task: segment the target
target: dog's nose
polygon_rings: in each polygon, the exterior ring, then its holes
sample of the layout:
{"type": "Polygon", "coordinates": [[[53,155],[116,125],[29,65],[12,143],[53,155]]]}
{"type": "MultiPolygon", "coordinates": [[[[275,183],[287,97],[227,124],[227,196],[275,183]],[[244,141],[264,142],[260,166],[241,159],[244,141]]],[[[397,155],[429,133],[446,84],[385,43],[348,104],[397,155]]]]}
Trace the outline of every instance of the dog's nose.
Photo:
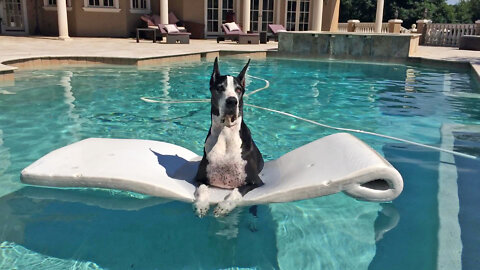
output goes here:
{"type": "Polygon", "coordinates": [[[228,107],[232,107],[236,106],[238,102],[237,103],[237,98],[233,97],[228,97],[226,100],[226,106],[228,107]]]}

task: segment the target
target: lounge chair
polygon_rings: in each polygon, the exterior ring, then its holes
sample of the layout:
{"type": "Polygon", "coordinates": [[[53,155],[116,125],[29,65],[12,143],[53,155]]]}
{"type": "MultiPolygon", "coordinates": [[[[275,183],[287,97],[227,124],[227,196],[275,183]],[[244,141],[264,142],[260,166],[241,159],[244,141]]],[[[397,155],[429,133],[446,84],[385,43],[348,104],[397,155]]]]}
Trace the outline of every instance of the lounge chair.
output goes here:
{"type": "Polygon", "coordinates": [[[239,26],[234,23],[225,23],[227,24],[222,24],[222,29],[225,34],[222,36],[217,37],[217,42],[228,40],[235,41],[240,44],[259,44],[259,34],[257,33],[244,33],[239,26]],[[229,26],[233,28],[234,27],[236,27],[236,29],[230,29],[229,26]]]}
{"type": "MultiPolygon", "coordinates": [[[[155,14],[149,15],[145,14],[140,17],[142,21],[146,23],[148,28],[151,28],[158,29],[158,25],[161,23],[160,20],[160,16],[155,14]]],[[[179,31],[183,32],[187,32],[184,26],[184,22],[179,20],[171,11],[169,14],[169,24],[175,24],[179,30],[179,31]]]]}
{"type": "MultiPolygon", "coordinates": [[[[204,38],[204,24],[194,22],[184,21],[178,18],[173,12],[169,12],[169,24],[175,24],[180,31],[181,32],[191,32],[191,38],[204,38]]],[[[152,14],[148,15],[143,15],[139,18],[146,24],[146,27],[151,28],[158,29],[158,24],[161,24],[159,15],[152,14]]]]}
{"type": "Polygon", "coordinates": [[[160,24],[158,24],[158,28],[162,36],[162,37],[166,36],[166,43],[169,44],[174,44],[178,43],[183,44],[189,44],[190,37],[191,33],[187,32],[182,32],[173,24],[166,25],[160,24]]]}
{"type": "Polygon", "coordinates": [[[282,32],[286,32],[287,31],[284,27],[283,25],[277,24],[269,24],[268,26],[269,30],[273,33],[273,35],[275,38],[278,43],[278,33],[282,32]]]}

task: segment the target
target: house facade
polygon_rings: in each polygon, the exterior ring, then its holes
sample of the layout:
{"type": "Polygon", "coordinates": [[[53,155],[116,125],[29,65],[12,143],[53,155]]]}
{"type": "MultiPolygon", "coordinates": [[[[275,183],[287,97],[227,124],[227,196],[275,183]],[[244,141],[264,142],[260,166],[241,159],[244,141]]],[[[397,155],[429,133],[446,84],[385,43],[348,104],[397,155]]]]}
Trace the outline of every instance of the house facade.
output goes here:
{"type": "Polygon", "coordinates": [[[341,0],[195,0],[0,0],[0,33],[10,35],[26,35],[30,34],[49,35],[59,35],[57,1],[66,1],[66,10],[69,36],[100,37],[129,37],[134,35],[136,28],[142,26],[142,22],[140,18],[141,14],[158,14],[164,18],[172,11],[181,21],[196,23],[204,29],[195,38],[203,38],[214,37],[221,34],[221,24],[225,22],[227,14],[235,13],[235,21],[246,31],[262,32],[267,30],[268,24],[282,24],[289,30],[301,31],[312,30],[335,31],[338,25],[339,5],[341,0]]]}

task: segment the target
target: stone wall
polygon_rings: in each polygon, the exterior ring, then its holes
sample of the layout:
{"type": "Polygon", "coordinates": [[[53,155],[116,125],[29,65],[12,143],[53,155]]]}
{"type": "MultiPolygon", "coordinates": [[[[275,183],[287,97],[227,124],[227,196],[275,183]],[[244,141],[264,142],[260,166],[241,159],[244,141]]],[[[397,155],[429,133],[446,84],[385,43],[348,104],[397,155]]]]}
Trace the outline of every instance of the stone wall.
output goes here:
{"type": "Polygon", "coordinates": [[[370,58],[390,59],[391,58],[406,58],[414,54],[418,46],[419,35],[415,34],[389,34],[357,33],[329,33],[307,32],[284,32],[279,34],[279,55],[294,56],[323,57],[363,59],[370,58]]]}

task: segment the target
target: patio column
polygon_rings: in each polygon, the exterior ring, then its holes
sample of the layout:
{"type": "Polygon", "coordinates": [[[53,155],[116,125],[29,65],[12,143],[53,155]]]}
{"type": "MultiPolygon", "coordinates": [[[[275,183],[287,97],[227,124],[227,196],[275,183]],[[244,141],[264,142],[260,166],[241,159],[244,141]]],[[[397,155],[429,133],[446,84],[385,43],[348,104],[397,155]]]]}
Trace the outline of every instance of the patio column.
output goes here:
{"type": "Polygon", "coordinates": [[[59,35],[59,39],[62,40],[66,40],[70,39],[68,31],[67,9],[66,2],[68,0],[58,0],[57,3],[58,26],[59,35]]]}
{"type": "Polygon", "coordinates": [[[401,25],[403,22],[403,20],[397,19],[390,19],[392,20],[388,20],[388,32],[391,33],[400,33],[402,25],[401,27],[401,25]]]}
{"type": "Polygon", "coordinates": [[[285,23],[281,22],[281,16],[280,18],[281,12],[281,0],[275,0],[275,16],[276,14],[275,20],[275,24],[282,24],[282,25],[285,23]]]}
{"type": "Polygon", "coordinates": [[[340,11],[340,0],[330,0],[326,1],[322,1],[324,2],[323,9],[322,22],[321,26],[323,31],[333,32],[338,31],[339,9],[340,11]]]}
{"type": "Polygon", "coordinates": [[[312,30],[315,31],[322,31],[322,25],[323,5],[323,0],[314,0],[313,3],[312,23],[312,30]]]}
{"type": "Polygon", "coordinates": [[[169,23],[168,16],[168,0],[160,0],[160,23],[165,25],[169,23]]]}
{"type": "Polygon", "coordinates": [[[243,30],[246,34],[249,30],[250,32],[250,20],[251,4],[250,0],[243,0],[243,4],[242,13],[243,16],[242,21],[243,30]]]}
{"type": "Polygon", "coordinates": [[[377,7],[375,25],[375,31],[376,33],[380,33],[381,32],[383,17],[384,4],[384,0],[377,0],[377,7]]]}
{"type": "Polygon", "coordinates": [[[419,45],[424,45],[425,41],[426,32],[427,24],[431,23],[431,21],[427,19],[421,19],[423,20],[418,20],[416,21],[417,25],[417,33],[421,34],[419,41],[419,45]]]}

